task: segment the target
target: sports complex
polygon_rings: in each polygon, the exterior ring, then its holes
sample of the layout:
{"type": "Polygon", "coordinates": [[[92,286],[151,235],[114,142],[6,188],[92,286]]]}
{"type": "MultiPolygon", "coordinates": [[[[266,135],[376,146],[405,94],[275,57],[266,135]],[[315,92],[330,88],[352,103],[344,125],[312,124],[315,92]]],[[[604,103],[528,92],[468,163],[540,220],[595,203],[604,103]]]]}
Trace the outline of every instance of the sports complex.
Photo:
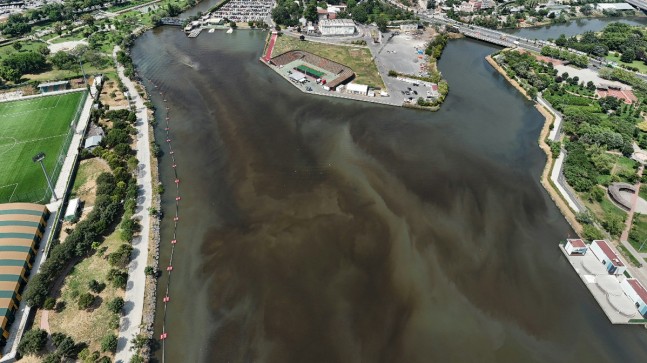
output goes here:
{"type": "Polygon", "coordinates": [[[75,130],[84,103],[88,93],[84,91],[71,92],[0,103],[0,159],[2,163],[0,170],[0,203],[21,202],[41,203],[45,204],[49,202],[50,193],[40,165],[32,161],[32,157],[41,152],[45,153],[44,165],[53,183],[56,182],[75,130]]]}

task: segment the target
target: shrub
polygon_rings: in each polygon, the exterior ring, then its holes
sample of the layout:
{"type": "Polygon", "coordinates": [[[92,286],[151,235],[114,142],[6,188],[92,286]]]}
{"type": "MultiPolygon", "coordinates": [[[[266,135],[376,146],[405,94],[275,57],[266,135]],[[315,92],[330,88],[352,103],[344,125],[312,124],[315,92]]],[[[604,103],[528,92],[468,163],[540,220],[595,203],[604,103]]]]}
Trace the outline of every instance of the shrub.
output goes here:
{"type": "Polygon", "coordinates": [[[42,361],[42,363],[60,363],[62,358],[62,356],[57,352],[53,352],[55,353],[48,354],[42,361]]]}
{"type": "Polygon", "coordinates": [[[123,298],[119,297],[116,297],[108,302],[107,306],[110,311],[116,314],[121,314],[122,310],[124,306],[124,302],[123,298]]]}
{"type": "Polygon", "coordinates": [[[95,300],[95,296],[89,293],[84,293],[79,296],[78,305],[79,310],[83,310],[87,309],[93,304],[95,300]]]}
{"type": "Polygon", "coordinates": [[[107,280],[113,283],[113,287],[114,286],[118,288],[125,289],[127,284],[128,274],[127,272],[121,270],[115,269],[111,269],[108,273],[107,280]]]}
{"type": "Polygon", "coordinates": [[[104,283],[100,283],[97,281],[93,279],[88,284],[89,289],[94,292],[97,293],[101,293],[105,287],[107,285],[104,283]]]}
{"type": "Polygon", "coordinates": [[[122,244],[118,249],[118,250],[110,254],[108,258],[110,265],[122,268],[126,267],[130,261],[130,256],[132,252],[133,248],[130,244],[122,244]]]}
{"type": "Polygon", "coordinates": [[[46,310],[51,310],[55,307],[56,303],[56,299],[55,299],[51,297],[47,297],[44,302],[43,304],[43,308],[46,310]]]}
{"type": "Polygon", "coordinates": [[[47,331],[40,329],[31,329],[24,334],[19,344],[18,350],[22,355],[26,355],[35,354],[41,351],[45,346],[47,342],[47,331]]]}
{"type": "Polygon", "coordinates": [[[103,337],[101,341],[101,348],[102,352],[112,352],[116,351],[117,345],[117,336],[114,334],[110,334],[108,335],[103,337]]]}

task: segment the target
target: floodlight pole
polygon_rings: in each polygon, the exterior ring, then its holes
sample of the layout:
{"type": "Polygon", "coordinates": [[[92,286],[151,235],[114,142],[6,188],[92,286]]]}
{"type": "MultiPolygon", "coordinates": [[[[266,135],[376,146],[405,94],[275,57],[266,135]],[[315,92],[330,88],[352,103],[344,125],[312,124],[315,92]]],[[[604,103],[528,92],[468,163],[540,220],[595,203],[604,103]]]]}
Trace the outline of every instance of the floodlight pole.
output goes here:
{"type": "Polygon", "coordinates": [[[56,201],[58,201],[58,198],[56,194],[50,179],[46,171],[43,161],[45,158],[45,154],[44,152],[40,152],[32,158],[33,162],[39,162],[51,192],[56,201]]]}

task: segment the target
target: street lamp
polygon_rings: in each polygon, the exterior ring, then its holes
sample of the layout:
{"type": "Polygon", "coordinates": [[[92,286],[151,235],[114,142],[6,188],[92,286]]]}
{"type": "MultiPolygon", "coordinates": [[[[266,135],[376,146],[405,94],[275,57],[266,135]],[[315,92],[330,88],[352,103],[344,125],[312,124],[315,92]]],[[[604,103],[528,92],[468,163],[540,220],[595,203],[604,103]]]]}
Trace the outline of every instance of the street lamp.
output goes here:
{"type": "Polygon", "coordinates": [[[57,202],[58,198],[56,195],[50,179],[46,171],[43,161],[45,157],[46,156],[44,152],[41,152],[37,154],[32,158],[33,162],[39,162],[51,192],[57,202]]]}
{"type": "Polygon", "coordinates": [[[640,247],[639,248],[638,252],[640,252],[647,241],[647,237],[642,243],[640,247]]]}

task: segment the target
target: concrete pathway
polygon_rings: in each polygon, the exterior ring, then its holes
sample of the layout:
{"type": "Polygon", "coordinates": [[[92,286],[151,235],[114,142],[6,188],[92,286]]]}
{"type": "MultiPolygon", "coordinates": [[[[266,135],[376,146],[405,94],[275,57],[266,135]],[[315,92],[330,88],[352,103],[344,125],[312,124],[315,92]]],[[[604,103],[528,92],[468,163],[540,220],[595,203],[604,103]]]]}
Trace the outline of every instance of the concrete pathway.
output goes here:
{"type": "MultiPolygon", "coordinates": [[[[637,202],[639,197],[639,193],[641,184],[640,180],[641,180],[644,168],[644,165],[640,165],[638,172],[638,181],[635,186],[635,192],[632,196],[631,201],[631,208],[626,219],[625,224],[625,228],[622,233],[620,240],[623,241],[627,241],[632,226],[634,213],[635,213],[637,202]]],[[[638,254],[635,255],[638,256],[638,254]]]]}
{"type": "Polygon", "coordinates": [[[50,328],[48,319],[49,311],[47,310],[42,310],[41,318],[40,323],[40,329],[42,329],[50,333],[50,328]]]}
{"type": "Polygon", "coordinates": [[[116,64],[119,77],[128,90],[136,109],[137,117],[136,125],[137,133],[137,157],[140,164],[138,168],[137,183],[138,187],[137,210],[134,217],[139,220],[143,230],[132,242],[133,250],[132,254],[133,258],[129,266],[129,274],[125,297],[124,315],[121,320],[115,362],[128,363],[132,355],[131,346],[131,340],[140,333],[143,314],[143,309],[146,277],[145,268],[147,264],[150,230],[150,218],[147,210],[151,207],[152,191],[152,185],[150,161],[150,144],[148,128],[148,116],[144,101],[139,95],[133,82],[124,75],[124,68],[116,60],[116,54],[121,49],[117,46],[113,51],[113,57],[116,64]]]}
{"type": "MultiPolygon", "coordinates": [[[[91,110],[94,99],[88,94],[84,104],[81,109],[79,118],[66,156],[55,184],[54,189],[57,197],[62,198],[67,187],[69,179],[71,175],[79,149],[82,145],[84,136],[89,123],[91,110]]],[[[48,173],[52,173],[52,170],[48,170],[48,173]]],[[[50,201],[54,201],[53,195],[50,201]]]]}
{"type": "Polygon", "coordinates": [[[554,116],[553,128],[550,130],[549,137],[550,141],[559,141],[561,134],[561,128],[562,118],[561,114],[556,110],[539,94],[537,97],[537,101],[543,106],[549,110],[554,116]]]}

